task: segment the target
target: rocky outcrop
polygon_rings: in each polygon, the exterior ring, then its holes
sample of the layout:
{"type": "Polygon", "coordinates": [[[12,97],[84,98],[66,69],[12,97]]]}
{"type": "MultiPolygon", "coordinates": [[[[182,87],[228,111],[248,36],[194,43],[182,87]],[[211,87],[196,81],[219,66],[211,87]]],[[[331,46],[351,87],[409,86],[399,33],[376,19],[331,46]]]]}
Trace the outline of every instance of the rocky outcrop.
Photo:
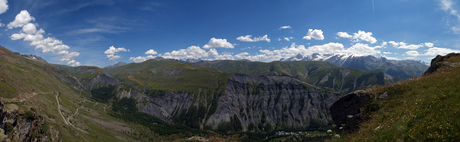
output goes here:
{"type": "Polygon", "coordinates": [[[36,114],[30,110],[20,110],[18,106],[14,104],[8,104],[4,105],[3,102],[0,102],[0,141],[48,141],[49,137],[51,136],[53,140],[59,141],[58,132],[52,132],[52,130],[48,130],[48,126],[46,126],[45,122],[45,118],[40,115],[36,114]]]}
{"type": "Polygon", "coordinates": [[[87,90],[91,90],[92,89],[109,85],[116,85],[120,83],[121,82],[117,79],[111,77],[105,74],[101,73],[95,77],[95,78],[90,81],[86,83],[84,83],[83,88],[87,90]]]}
{"type": "Polygon", "coordinates": [[[30,54],[22,54],[23,57],[30,59],[36,60],[47,63],[47,61],[42,58],[42,57],[30,54]]]}
{"type": "Polygon", "coordinates": [[[438,55],[434,58],[432,59],[430,67],[428,68],[424,74],[425,75],[430,74],[436,72],[438,72],[440,68],[444,67],[448,67],[447,68],[460,66],[460,63],[458,62],[451,63],[449,62],[445,62],[449,60],[449,58],[458,58],[460,55],[460,53],[451,53],[445,56],[438,55]]]}
{"type": "Polygon", "coordinates": [[[365,119],[366,112],[374,109],[378,109],[379,106],[376,102],[382,101],[388,97],[388,95],[386,92],[382,94],[372,97],[368,94],[368,90],[364,91],[365,90],[360,90],[353,92],[346,95],[341,98],[334,103],[332,105],[330,108],[331,116],[336,126],[335,128],[335,132],[343,134],[348,134],[357,131],[359,128],[359,123],[365,119]]]}
{"type": "Polygon", "coordinates": [[[174,122],[170,119],[175,111],[180,111],[189,109],[192,105],[193,101],[193,96],[188,93],[190,92],[178,91],[180,92],[175,92],[167,93],[158,97],[153,98],[145,97],[145,99],[150,99],[149,103],[145,105],[143,105],[141,111],[148,114],[159,117],[159,118],[168,123],[172,124],[174,122]]]}

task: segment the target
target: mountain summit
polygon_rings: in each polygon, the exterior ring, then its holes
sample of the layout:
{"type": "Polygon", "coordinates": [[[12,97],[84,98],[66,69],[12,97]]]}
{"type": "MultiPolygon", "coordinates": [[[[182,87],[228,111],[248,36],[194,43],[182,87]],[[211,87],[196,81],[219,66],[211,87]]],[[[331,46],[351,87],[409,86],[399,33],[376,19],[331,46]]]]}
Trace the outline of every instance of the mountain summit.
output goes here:
{"type": "Polygon", "coordinates": [[[410,78],[414,76],[419,76],[423,74],[425,70],[429,67],[423,63],[419,61],[409,60],[390,60],[384,57],[379,57],[368,55],[370,56],[358,56],[351,54],[326,54],[315,53],[305,56],[298,54],[290,58],[284,58],[279,61],[326,61],[332,64],[348,68],[355,68],[360,69],[366,71],[379,70],[383,71],[387,74],[397,78],[404,79],[410,78]]]}

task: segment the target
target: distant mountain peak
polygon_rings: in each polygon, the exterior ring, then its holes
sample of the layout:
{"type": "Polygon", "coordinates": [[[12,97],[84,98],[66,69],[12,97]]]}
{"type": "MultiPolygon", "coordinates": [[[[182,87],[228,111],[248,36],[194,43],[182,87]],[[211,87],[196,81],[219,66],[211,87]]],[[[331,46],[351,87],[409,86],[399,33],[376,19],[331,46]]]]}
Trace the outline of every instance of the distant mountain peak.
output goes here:
{"type": "Polygon", "coordinates": [[[303,56],[300,54],[296,54],[298,55],[288,58],[284,58],[279,61],[325,61],[335,65],[344,67],[349,68],[355,68],[367,71],[377,70],[381,70],[390,75],[397,78],[406,79],[415,76],[423,75],[422,74],[428,67],[426,63],[420,61],[410,60],[403,60],[399,61],[395,60],[389,60],[384,57],[368,55],[366,56],[360,56],[352,54],[347,54],[335,53],[329,54],[313,53],[310,55],[303,56]]]}
{"type": "Polygon", "coordinates": [[[122,66],[127,65],[127,63],[121,61],[116,64],[107,66],[102,69],[109,69],[122,66]]]}
{"type": "Polygon", "coordinates": [[[193,58],[189,58],[191,59],[187,59],[186,62],[189,63],[195,63],[203,60],[200,58],[195,59],[193,58]]]}

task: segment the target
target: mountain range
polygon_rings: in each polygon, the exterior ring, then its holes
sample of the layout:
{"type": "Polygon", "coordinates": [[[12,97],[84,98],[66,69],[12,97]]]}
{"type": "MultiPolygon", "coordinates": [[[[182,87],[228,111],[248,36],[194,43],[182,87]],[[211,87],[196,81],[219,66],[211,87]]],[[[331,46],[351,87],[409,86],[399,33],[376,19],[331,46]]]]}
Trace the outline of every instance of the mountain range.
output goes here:
{"type": "Polygon", "coordinates": [[[354,68],[366,71],[380,70],[391,76],[402,79],[407,79],[415,76],[419,76],[423,74],[428,68],[425,62],[410,60],[390,60],[384,57],[377,57],[369,55],[370,56],[356,56],[352,54],[325,54],[313,53],[313,54],[306,56],[299,54],[293,57],[289,58],[284,58],[279,61],[325,61],[338,66],[349,68],[354,68]]]}
{"type": "MultiPolygon", "coordinates": [[[[252,132],[243,134],[249,137],[259,133],[268,134],[276,130],[297,131],[329,130],[333,122],[329,107],[347,93],[377,85],[382,86],[400,81],[379,70],[368,71],[352,68],[341,67],[325,61],[294,61],[256,62],[245,60],[218,60],[214,61],[194,60],[182,61],[158,57],[141,63],[121,63],[103,68],[88,66],[73,67],[62,65],[50,64],[35,55],[22,55],[0,47],[0,89],[4,108],[14,108],[9,111],[5,109],[0,112],[9,114],[0,116],[2,120],[15,120],[14,122],[4,121],[0,125],[7,133],[4,139],[10,140],[16,137],[21,140],[32,139],[45,139],[69,141],[76,137],[88,141],[144,141],[175,140],[196,135],[234,134],[241,132],[252,132]],[[38,133],[37,137],[25,137],[24,133],[31,135],[38,133]],[[19,119],[12,119],[6,116],[17,116],[19,119]]],[[[396,67],[403,63],[394,63],[396,67]]]]}

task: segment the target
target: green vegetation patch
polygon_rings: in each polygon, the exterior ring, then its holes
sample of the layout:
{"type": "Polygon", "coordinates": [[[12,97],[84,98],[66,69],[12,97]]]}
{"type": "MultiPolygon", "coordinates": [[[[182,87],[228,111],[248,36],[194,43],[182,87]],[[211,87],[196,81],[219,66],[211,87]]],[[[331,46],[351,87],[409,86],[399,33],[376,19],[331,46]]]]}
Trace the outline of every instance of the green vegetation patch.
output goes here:
{"type": "Polygon", "coordinates": [[[379,87],[374,87],[371,95],[378,95],[387,92],[389,97],[380,104],[374,104],[366,110],[369,119],[362,123],[359,132],[350,135],[343,139],[339,139],[336,141],[458,141],[460,137],[460,125],[457,120],[460,120],[460,97],[459,92],[460,68],[445,69],[443,73],[437,73],[420,77],[412,80],[408,80],[391,86],[379,87]]]}

